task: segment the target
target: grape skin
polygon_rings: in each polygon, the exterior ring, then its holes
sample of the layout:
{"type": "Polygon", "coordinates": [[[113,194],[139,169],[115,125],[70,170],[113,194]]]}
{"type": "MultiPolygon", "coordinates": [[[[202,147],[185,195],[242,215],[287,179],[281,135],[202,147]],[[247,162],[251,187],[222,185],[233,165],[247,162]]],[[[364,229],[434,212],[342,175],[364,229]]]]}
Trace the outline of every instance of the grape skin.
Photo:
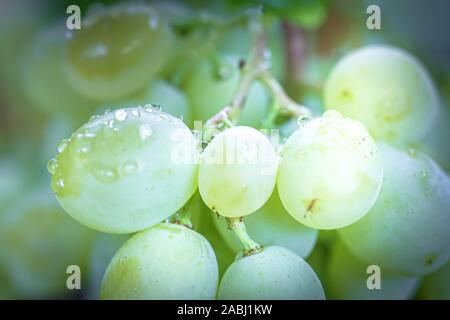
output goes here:
{"type": "Polygon", "coordinates": [[[258,209],[268,200],[275,186],[276,172],[278,161],[275,151],[269,140],[260,132],[250,127],[238,126],[226,130],[216,135],[202,153],[198,179],[200,195],[207,206],[215,212],[227,217],[239,217],[249,215],[258,209]]]}
{"type": "MultiPolygon", "coordinates": [[[[267,202],[259,209],[244,219],[247,231],[251,238],[261,245],[264,246],[274,245],[284,247],[292,251],[303,258],[308,257],[316,243],[318,231],[307,227],[299,223],[291,217],[282,205],[276,189],[267,202]]],[[[217,218],[215,214],[211,212],[210,214],[219,233],[228,246],[232,249],[235,254],[242,251],[242,245],[234,233],[227,228],[227,222],[222,218],[217,218]]]]}
{"type": "Polygon", "coordinates": [[[84,18],[82,27],[71,35],[66,48],[65,74],[70,82],[79,92],[88,97],[99,100],[121,98],[143,87],[160,71],[167,61],[168,55],[165,53],[171,51],[173,35],[167,25],[153,8],[142,4],[119,4],[100,11],[96,11],[84,18]]]}
{"type": "Polygon", "coordinates": [[[420,283],[419,277],[407,276],[392,272],[383,268],[380,269],[381,285],[381,289],[376,289],[370,290],[367,286],[367,280],[372,273],[367,273],[367,268],[373,263],[368,263],[360,260],[353,256],[345,246],[342,241],[336,241],[333,246],[326,271],[325,286],[333,299],[356,300],[401,300],[411,298],[420,283]]]}
{"type": "Polygon", "coordinates": [[[383,171],[380,157],[375,143],[362,125],[356,121],[343,117],[335,111],[329,110],[321,117],[308,122],[291,135],[286,142],[281,153],[281,160],[277,182],[278,190],[283,205],[293,218],[309,227],[319,229],[336,229],[352,224],[366,214],[377,198],[381,187],[383,171]]]}
{"type": "Polygon", "coordinates": [[[75,219],[81,223],[99,231],[111,233],[129,233],[144,229],[161,221],[173,214],[190,198],[197,188],[198,154],[197,140],[180,119],[151,108],[131,108],[117,110],[94,118],[74,133],[69,141],[63,141],[60,147],[60,152],[49,164],[49,170],[52,174],[52,188],[63,208],[75,219]]]}
{"type": "Polygon", "coordinates": [[[106,271],[102,284],[100,299],[214,299],[216,294],[218,279],[218,270],[216,258],[212,247],[203,236],[183,226],[163,223],[138,233],[128,240],[119,250],[113,258],[106,271]]]}
{"type": "Polygon", "coordinates": [[[269,300],[287,299],[320,300],[325,299],[325,297],[320,281],[310,266],[301,258],[290,250],[276,246],[264,247],[263,251],[246,257],[238,258],[227,270],[220,283],[218,293],[218,298],[225,300],[231,299],[242,300],[269,300]]]}
{"type": "Polygon", "coordinates": [[[340,60],[333,69],[326,83],[324,92],[326,108],[338,110],[344,115],[358,120],[366,125],[370,133],[375,139],[393,143],[410,143],[419,140],[430,128],[437,115],[438,103],[437,94],[429,74],[421,64],[410,54],[399,49],[385,46],[370,46],[352,52],[340,60]]]}
{"type": "Polygon", "coordinates": [[[62,23],[59,25],[51,25],[38,33],[29,46],[22,57],[19,71],[22,82],[22,87],[31,105],[48,115],[62,114],[80,118],[90,113],[95,105],[93,101],[83,96],[73,89],[65,77],[63,71],[63,52],[64,46],[67,40],[65,36],[66,29],[62,27],[62,23]]]}
{"type": "Polygon", "coordinates": [[[358,222],[337,232],[355,256],[361,259],[406,274],[421,275],[435,271],[450,259],[450,234],[447,229],[450,224],[450,180],[434,161],[426,155],[417,151],[405,152],[383,143],[379,145],[385,172],[383,186],[379,198],[368,214],[358,222]]]}
{"type": "Polygon", "coordinates": [[[83,270],[87,263],[87,253],[92,243],[94,235],[93,231],[82,226],[71,219],[63,212],[48,189],[39,187],[28,191],[26,195],[10,206],[0,216],[0,264],[6,271],[8,280],[16,295],[21,298],[49,298],[68,294],[66,283],[67,275],[65,271],[69,265],[78,265],[83,270]]]}

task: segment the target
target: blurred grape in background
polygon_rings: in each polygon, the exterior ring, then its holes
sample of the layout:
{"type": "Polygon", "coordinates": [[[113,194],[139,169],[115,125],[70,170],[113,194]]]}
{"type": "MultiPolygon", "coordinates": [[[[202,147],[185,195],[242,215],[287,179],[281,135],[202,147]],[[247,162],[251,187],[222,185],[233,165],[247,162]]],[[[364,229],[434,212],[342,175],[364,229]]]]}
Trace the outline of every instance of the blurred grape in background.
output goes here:
{"type": "MultiPolygon", "coordinates": [[[[47,162],[66,145],[60,143],[94,116],[111,109],[151,104],[180,119],[191,129],[195,120],[205,122],[231,100],[239,83],[240,67],[251,56],[253,39],[252,24],[245,18],[249,8],[262,6],[273,73],[292,99],[310,108],[316,116],[328,109],[343,106],[341,112],[364,122],[373,138],[384,140],[397,147],[425,151],[448,175],[450,165],[450,2],[445,0],[366,0],[234,0],[104,1],[72,0],[0,0],[0,299],[98,299],[103,274],[114,254],[131,235],[104,234],[85,227],[66,214],[52,193],[47,162]],[[396,72],[406,77],[400,80],[404,90],[418,95],[413,69],[419,64],[423,81],[430,89],[421,101],[427,101],[412,122],[399,126],[401,139],[379,132],[380,127],[365,119],[367,113],[358,108],[367,106],[375,117],[389,116],[391,110],[380,110],[375,102],[379,93],[358,96],[357,105],[345,105],[335,92],[326,91],[330,73],[342,88],[351,83],[351,70],[334,69],[341,58],[357,49],[373,45],[398,48],[414,57],[412,71],[403,65],[396,72]],[[81,9],[82,30],[67,30],[67,6],[77,4],[81,9]],[[381,30],[368,30],[366,9],[371,3],[381,7],[381,30]],[[70,264],[81,267],[82,290],[68,290],[66,283],[70,264]]],[[[248,219],[248,232],[263,245],[281,245],[296,253],[310,263],[322,282],[327,298],[338,299],[450,299],[449,261],[428,275],[403,273],[388,270],[384,289],[378,293],[369,292],[365,286],[367,261],[356,256],[336,234],[311,229],[293,220],[283,208],[278,194],[274,193],[268,202],[248,219]]],[[[220,219],[197,198],[193,215],[194,229],[209,241],[217,257],[220,278],[233,262],[240,245],[234,234],[228,233],[225,221],[220,219]]],[[[266,87],[258,81],[251,86],[239,124],[258,128],[280,128],[284,140],[297,128],[297,123],[281,116],[272,123],[267,123],[267,115],[275,103],[266,87]]],[[[363,57],[359,68],[368,68],[363,57]]],[[[392,104],[396,106],[403,101],[394,98],[392,104]]]]}

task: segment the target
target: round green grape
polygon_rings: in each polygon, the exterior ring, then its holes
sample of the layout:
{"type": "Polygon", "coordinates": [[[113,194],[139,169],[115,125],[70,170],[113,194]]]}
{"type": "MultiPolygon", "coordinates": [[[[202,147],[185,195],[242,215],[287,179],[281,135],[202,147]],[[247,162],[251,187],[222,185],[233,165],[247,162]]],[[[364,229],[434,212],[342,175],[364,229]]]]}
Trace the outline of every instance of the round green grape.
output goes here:
{"type": "Polygon", "coordinates": [[[24,56],[22,60],[20,71],[21,78],[23,82],[23,89],[32,106],[49,115],[62,114],[80,117],[85,117],[92,112],[95,103],[91,100],[83,96],[74,89],[65,77],[63,71],[63,52],[64,46],[67,41],[65,34],[66,30],[62,23],[59,25],[52,25],[40,31],[30,44],[30,48],[24,52],[24,56]]]}
{"type": "Polygon", "coordinates": [[[39,189],[30,192],[5,210],[4,214],[0,215],[0,264],[4,265],[11,286],[21,298],[48,298],[67,295],[69,294],[66,284],[67,276],[66,269],[71,265],[77,265],[83,270],[87,263],[87,252],[91,246],[94,234],[92,230],[84,227],[72,220],[62,211],[52,195],[47,188],[39,189]]]}
{"type": "Polygon", "coordinates": [[[89,16],[83,18],[82,28],[72,33],[66,48],[66,56],[65,73],[72,85],[85,96],[101,100],[119,98],[131,93],[143,87],[160,71],[167,61],[168,56],[167,52],[171,51],[172,35],[170,30],[160,15],[151,7],[144,4],[121,4],[93,11],[89,16]]]}
{"type": "Polygon", "coordinates": [[[165,224],[156,225],[133,236],[122,246],[113,258],[106,271],[102,284],[100,299],[107,299],[187,299],[191,300],[198,299],[214,299],[216,294],[218,279],[218,270],[216,258],[212,247],[203,236],[181,225],[165,224]]]}
{"type": "Polygon", "coordinates": [[[331,73],[325,87],[325,106],[340,111],[343,115],[351,117],[360,121],[366,125],[370,133],[375,139],[395,143],[414,142],[423,136],[430,128],[436,115],[438,101],[436,92],[430,76],[421,63],[408,53],[398,49],[385,46],[371,46],[354,51],[340,60],[331,73]]]}
{"type": "Polygon", "coordinates": [[[249,215],[261,207],[268,199],[272,193],[275,184],[278,159],[274,148],[266,136],[257,130],[249,127],[237,126],[226,130],[216,135],[203,152],[200,165],[198,182],[200,194],[206,205],[215,212],[227,217],[239,217],[249,215]]]}
{"type": "Polygon", "coordinates": [[[414,275],[420,275],[427,274],[436,270],[448,261],[450,257],[450,234],[447,229],[450,224],[450,180],[436,163],[426,155],[412,149],[408,154],[387,144],[379,144],[385,173],[383,185],[379,198],[368,214],[362,219],[349,227],[339,230],[339,234],[353,254],[362,260],[379,265],[392,270],[414,275]]]}
{"type": "Polygon", "coordinates": [[[365,215],[372,206],[377,198],[382,184],[383,168],[376,144],[362,125],[358,122],[341,116],[338,112],[329,110],[321,117],[310,121],[293,133],[286,142],[281,153],[281,160],[277,182],[279,195],[282,202],[287,211],[298,221],[312,228],[321,229],[336,229],[352,224],[365,215]]]}
{"type": "MultiPolygon", "coordinates": [[[[247,232],[251,238],[261,245],[266,246],[275,245],[284,247],[294,252],[302,258],[308,257],[316,243],[318,231],[307,227],[294,220],[284,208],[279,198],[277,191],[275,190],[267,202],[259,209],[244,219],[247,232]]],[[[241,252],[243,248],[241,243],[233,232],[227,228],[227,222],[222,218],[218,218],[211,213],[214,223],[222,238],[235,253],[241,252]]]]}
{"type": "Polygon", "coordinates": [[[328,265],[327,265],[325,285],[327,289],[330,293],[330,297],[334,299],[353,300],[397,300],[408,299],[412,297],[419,285],[420,279],[416,277],[402,275],[382,268],[378,269],[373,269],[377,273],[379,269],[380,284],[380,288],[370,289],[368,285],[372,284],[371,279],[371,275],[376,276],[370,267],[372,264],[360,260],[353,256],[340,240],[333,247],[328,265]]]}
{"type": "Polygon", "coordinates": [[[52,176],[52,188],[63,208],[75,219],[81,223],[99,231],[111,233],[129,233],[144,229],[160,222],[176,212],[190,198],[197,188],[198,154],[197,140],[181,120],[150,107],[142,108],[119,109],[93,118],[73,134],[69,140],[64,140],[58,147],[60,153],[48,163],[48,168],[52,176]]]}
{"type": "Polygon", "coordinates": [[[261,252],[248,256],[239,258],[228,268],[220,283],[218,293],[218,298],[225,300],[273,300],[284,299],[319,300],[326,299],[319,279],[312,268],[300,257],[291,251],[282,247],[274,246],[270,246],[264,248],[261,252]]]}

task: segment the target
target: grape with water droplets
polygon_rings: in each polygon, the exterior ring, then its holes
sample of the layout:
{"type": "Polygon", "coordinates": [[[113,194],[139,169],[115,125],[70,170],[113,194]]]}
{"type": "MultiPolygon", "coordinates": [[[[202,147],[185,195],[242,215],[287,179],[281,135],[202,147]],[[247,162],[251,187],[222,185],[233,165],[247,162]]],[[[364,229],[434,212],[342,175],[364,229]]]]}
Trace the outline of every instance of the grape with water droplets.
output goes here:
{"type": "Polygon", "coordinates": [[[182,121],[165,113],[149,107],[139,108],[119,109],[94,118],[74,133],[69,140],[63,141],[59,148],[59,154],[49,162],[48,168],[52,175],[52,188],[62,206],[73,218],[90,227],[100,231],[112,233],[129,233],[144,229],[160,222],[176,212],[191,196],[197,188],[198,154],[197,140],[182,121]]]}
{"type": "Polygon", "coordinates": [[[382,183],[383,169],[377,146],[363,125],[356,121],[342,117],[337,111],[327,111],[323,116],[307,122],[293,133],[286,142],[281,153],[281,160],[277,182],[279,195],[284,207],[295,219],[309,227],[319,229],[336,229],[352,224],[365,215],[377,199],[382,183]]]}

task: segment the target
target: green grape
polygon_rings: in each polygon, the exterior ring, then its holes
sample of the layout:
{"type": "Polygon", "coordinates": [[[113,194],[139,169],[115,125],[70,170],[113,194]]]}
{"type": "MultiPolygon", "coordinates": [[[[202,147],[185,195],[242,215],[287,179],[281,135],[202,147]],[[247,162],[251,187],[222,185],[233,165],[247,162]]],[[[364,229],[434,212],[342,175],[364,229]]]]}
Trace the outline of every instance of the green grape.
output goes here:
{"type": "Polygon", "coordinates": [[[63,54],[64,46],[67,40],[65,36],[66,30],[62,21],[60,24],[50,26],[38,33],[31,43],[29,48],[25,50],[21,65],[20,72],[23,89],[31,105],[48,115],[63,114],[80,117],[90,114],[95,104],[94,102],[84,97],[73,89],[65,77],[63,71],[63,54]]]}
{"type": "Polygon", "coordinates": [[[380,289],[369,289],[368,284],[369,278],[374,272],[367,268],[372,264],[361,261],[354,257],[345,246],[342,241],[338,241],[333,247],[326,271],[325,284],[330,293],[330,297],[335,299],[356,300],[399,300],[411,298],[418,286],[420,281],[417,277],[402,275],[380,268],[380,289]]]}
{"type": "MultiPolygon", "coordinates": [[[[239,60],[236,56],[224,56],[222,57],[217,57],[217,60],[207,59],[201,59],[193,66],[185,82],[184,88],[192,106],[195,120],[199,120],[206,121],[231,102],[231,100],[237,89],[240,74],[238,66],[239,60]]],[[[250,88],[239,119],[239,124],[260,128],[264,117],[268,111],[270,100],[268,93],[261,83],[257,81],[250,88]]]]}
{"type": "Polygon", "coordinates": [[[215,212],[227,217],[239,217],[248,215],[256,211],[268,200],[275,186],[276,174],[278,159],[275,151],[269,140],[260,132],[253,128],[242,126],[238,126],[226,130],[216,135],[203,152],[199,169],[198,181],[200,194],[206,205],[215,212]]]}
{"type": "Polygon", "coordinates": [[[203,236],[181,225],[162,223],[140,232],[129,239],[119,250],[113,258],[106,271],[102,284],[100,299],[214,299],[216,294],[218,279],[218,270],[216,258],[212,247],[203,236]]]}
{"type": "Polygon", "coordinates": [[[249,256],[238,258],[227,270],[220,283],[218,293],[218,298],[226,300],[232,299],[241,300],[295,299],[310,300],[319,300],[326,299],[319,279],[312,268],[300,257],[293,252],[282,247],[274,246],[264,247],[263,251],[249,256]]]}
{"type": "Polygon", "coordinates": [[[421,138],[430,128],[436,115],[438,103],[437,95],[431,79],[424,67],[413,56],[399,49],[382,46],[374,46],[357,50],[344,57],[335,67],[328,78],[325,88],[325,106],[340,111],[343,115],[351,117],[364,123],[374,138],[394,143],[413,142],[421,138]]]}
{"type": "MultiPolygon", "coordinates": [[[[304,226],[292,218],[286,211],[280,201],[277,191],[275,190],[267,202],[259,209],[249,216],[244,219],[247,232],[251,238],[261,245],[266,246],[275,245],[284,247],[294,252],[302,258],[308,257],[316,243],[318,231],[304,226]]],[[[241,243],[234,233],[227,228],[227,222],[222,218],[220,219],[211,214],[216,227],[223,239],[232,250],[236,253],[240,252],[243,248],[241,243]]]]}
{"type": "Polygon", "coordinates": [[[435,272],[423,278],[422,284],[419,292],[419,296],[421,299],[444,300],[450,300],[450,260],[441,268],[435,272]]]}
{"type": "Polygon", "coordinates": [[[11,286],[21,298],[46,298],[67,295],[71,292],[67,288],[66,283],[68,276],[66,269],[71,265],[78,265],[83,271],[87,261],[87,252],[92,242],[93,232],[75,222],[64,214],[47,188],[33,190],[9,207],[0,218],[0,262],[6,271],[11,286]]]}
{"type": "Polygon", "coordinates": [[[197,188],[198,155],[197,140],[181,120],[150,107],[121,109],[107,113],[100,117],[96,116],[74,133],[69,140],[64,140],[59,146],[59,154],[49,162],[48,168],[52,176],[52,188],[62,206],[74,219],[96,230],[111,233],[128,233],[144,229],[167,218],[178,210],[190,198],[197,188]]]}
{"type": "Polygon", "coordinates": [[[83,24],[80,30],[75,31],[71,36],[67,45],[65,71],[69,80],[76,89],[84,95],[97,99],[111,99],[123,97],[143,87],[160,71],[167,61],[172,43],[172,35],[167,25],[153,8],[142,4],[121,4],[95,11],[83,19],[83,24]]]}
{"type": "Polygon", "coordinates": [[[129,237],[129,235],[121,235],[99,234],[93,243],[90,255],[88,272],[89,284],[88,299],[99,299],[101,283],[105,272],[114,255],[129,237]]]}
{"type": "Polygon", "coordinates": [[[176,87],[166,81],[156,79],[158,80],[153,80],[147,88],[134,94],[126,99],[121,99],[121,102],[108,103],[99,110],[105,111],[105,109],[113,109],[124,106],[133,107],[140,105],[145,105],[152,104],[160,106],[164,112],[168,113],[176,117],[182,118],[185,123],[190,126],[192,123],[192,111],[185,95],[176,87]]]}
{"type": "Polygon", "coordinates": [[[442,166],[446,171],[450,170],[450,145],[448,141],[448,137],[450,137],[450,114],[448,106],[444,104],[441,104],[438,117],[433,125],[433,129],[428,132],[425,136],[422,141],[418,143],[418,148],[424,150],[428,154],[442,166]]]}
{"type": "Polygon", "coordinates": [[[287,211],[298,221],[312,228],[321,229],[335,229],[350,225],[365,215],[377,198],[381,187],[383,171],[381,160],[375,143],[362,125],[358,122],[341,116],[338,112],[329,110],[322,117],[309,121],[290,136],[286,142],[281,154],[282,158],[280,165],[277,183],[280,198],[287,211]]]}
{"type": "Polygon", "coordinates": [[[379,198],[368,214],[362,219],[349,227],[339,230],[339,234],[353,254],[361,259],[393,270],[415,275],[427,274],[434,271],[447,262],[450,257],[450,234],[447,229],[450,224],[450,180],[432,159],[420,152],[412,150],[408,153],[394,148],[386,144],[379,144],[385,173],[383,185],[379,198]]]}

